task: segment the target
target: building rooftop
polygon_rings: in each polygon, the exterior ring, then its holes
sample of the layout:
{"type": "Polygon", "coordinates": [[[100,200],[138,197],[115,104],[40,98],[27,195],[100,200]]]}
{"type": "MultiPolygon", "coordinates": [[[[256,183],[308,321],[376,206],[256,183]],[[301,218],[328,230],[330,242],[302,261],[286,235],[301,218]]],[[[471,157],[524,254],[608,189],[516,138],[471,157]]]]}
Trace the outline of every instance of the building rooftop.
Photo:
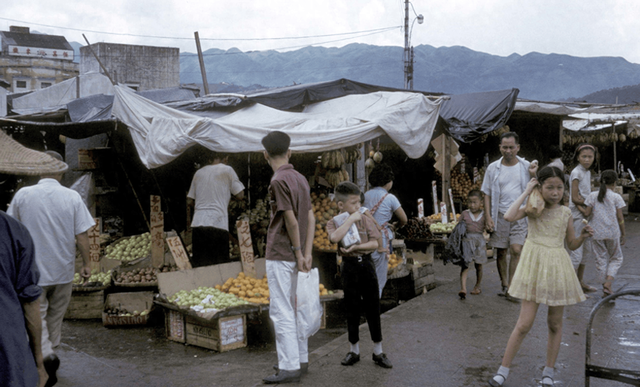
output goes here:
{"type": "Polygon", "coordinates": [[[73,50],[73,48],[64,36],[39,34],[30,33],[29,28],[21,27],[17,28],[11,27],[11,31],[0,31],[2,36],[3,48],[9,45],[14,45],[28,47],[53,49],[62,50],[73,50]]]}

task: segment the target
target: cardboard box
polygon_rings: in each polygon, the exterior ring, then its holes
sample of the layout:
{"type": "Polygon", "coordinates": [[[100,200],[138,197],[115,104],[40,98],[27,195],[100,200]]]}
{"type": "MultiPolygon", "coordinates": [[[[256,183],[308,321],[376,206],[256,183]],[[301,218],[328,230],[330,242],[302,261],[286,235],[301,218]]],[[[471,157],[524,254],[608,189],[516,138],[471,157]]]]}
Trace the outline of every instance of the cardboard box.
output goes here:
{"type": "Polygon", "coordinates": [[[64,315],[64,319],[101,319],[104,305],[104,290],[97,290],[95,291],[73,291],[72,294],[70,303],[64,315]]]}
{"type": "Polygon", "coordinates": [[[114,293],[107,295],[102,314],[103,325],[107,327],[141,325],[145,325],[149,322],[150,315],[154,307],[153,301],[154,293],[149,291],[143,292],[119,293],[114,293]],[[145,316],[121,316],[109,315],[104,311],[115,308],[123,309],[131,313],[135,311],[141,312],[145,310],[150,311],[145,316]]]}
{"type": "Polygon", "coordinates": [[[246,321],[246,314],[241,315],[222,317],[209,320],[188,315],[186,315],[185,325],[186,343],[197,346],[214,350],[218,352],[223,352],[247,346],[246,321]]]}
{"type": "Polygon", "coordinates": [[[165,331],[169,340],[175,341],[181,343],[185,343],[186,339],[185,328],[185,319],[184,314],[180,312],[175,310],[165,309],[165,331]]]}

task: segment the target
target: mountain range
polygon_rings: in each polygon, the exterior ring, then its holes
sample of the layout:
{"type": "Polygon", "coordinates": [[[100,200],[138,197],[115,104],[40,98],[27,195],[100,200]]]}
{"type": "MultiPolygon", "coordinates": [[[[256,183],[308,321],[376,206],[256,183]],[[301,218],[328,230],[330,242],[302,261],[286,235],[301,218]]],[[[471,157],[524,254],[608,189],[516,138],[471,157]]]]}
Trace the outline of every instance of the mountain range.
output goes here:
{"type": "MultiPolygon", "coordinates": [[[[581,57],[559,54],[543,54],[534,52],[524,55],[514,54],[504,57],[476,51],[461,46],[445,47],[434,47],[427,44],[414,47],[414,90],[457,94],[515,88],[520,89],[519,98],[548,101],[570,101],[575,100],[604,103],[614,103],[618,88],[623,88],[624,102],[640,101],[640,64],[632,63],[621,57],[581,57]]],[[[356,81],[388,87],[403,88],[404,83],[402,58],[403,48],[398,46],[378,46],[355,43],[338,48],[308,47],[292,51],[251,51],[243,52],[235,48],[227,50],[212,49],[202,52],[211,92],[234,92],[264,88],[289,86],[295,84],[319,82],[345,78],[356,81]]],[[[180,82],[202,84],[199,62],[196,53],[180,53],[180,82]]]]}

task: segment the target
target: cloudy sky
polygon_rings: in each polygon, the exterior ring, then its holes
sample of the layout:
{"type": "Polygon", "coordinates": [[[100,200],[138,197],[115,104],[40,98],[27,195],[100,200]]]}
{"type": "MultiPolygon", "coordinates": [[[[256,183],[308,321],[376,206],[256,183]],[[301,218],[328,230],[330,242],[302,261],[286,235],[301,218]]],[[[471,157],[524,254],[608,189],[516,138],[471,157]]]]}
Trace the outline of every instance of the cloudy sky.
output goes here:
{"type": "MultiPolygon", "coordinates": [[[[22,25],[44,33],[63,35],[70,41],[84,42],[83,32],[91,42],[108,42],[178,47],[184,52],[195,52],[194,31],[199,31],[203,49],[236,47],[243,51],[273,49],[282,51],[313,45],[340,47],[355,42],[378,45],[403,46],[404,0],[105,0],[4,0],[0,17],[0,30],[8,30],[10,25],[22,25]]],[[[587,57],[602,56],[619,56],[640,65],[640,41],[638,37],[640,14],[640,0],[411,0],[416,13],[424,15],[424,24],[414,24],[411,41],[414,46],[425,44],[437,47],[458,45],[500,56],[533,52],[556,53],[587,57]]],[[[411,12],[411,21],[416,16],[411,12]]]]}

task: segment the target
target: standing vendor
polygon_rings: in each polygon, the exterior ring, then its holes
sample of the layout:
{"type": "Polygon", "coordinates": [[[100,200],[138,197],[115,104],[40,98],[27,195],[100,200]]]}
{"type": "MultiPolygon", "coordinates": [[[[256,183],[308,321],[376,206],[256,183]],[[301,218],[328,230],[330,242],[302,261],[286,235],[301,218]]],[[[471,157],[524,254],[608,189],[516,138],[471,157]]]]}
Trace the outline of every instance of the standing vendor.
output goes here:
{"type": "Polygon", "coordinates": [[[191,261],[193,268],[229,262],[229,240],[228,207],[232,195],[239,199],[244,199],[244,187],[233,168],[227,165],[228,156],[214,151],[207,154],[207,165],[201,168],[195,173],[187,198],[187,206],[195,209],[191,225],[193,229],[193,254],[191,261]]]}
{"type": "Polygon", "coordinates": [[[368,208],[379,225],[380,224],[384,250],[379,249],[373,252],[372,256],[376,269],[376,274],[378,278],[380,297],[387,280],[388,262],[387,253],[393,237],[393,229],[390,221],[394,214],[398,219],[398,226],[400,227],[407,223],[407,217],[399,201],[394,195],[389,192],[393,184],[394,174],[392,168],[386,164],[379,164],[374,167],[369,176],[369,182],[373,188],[366,192],[364,206],[368,208]]]}

